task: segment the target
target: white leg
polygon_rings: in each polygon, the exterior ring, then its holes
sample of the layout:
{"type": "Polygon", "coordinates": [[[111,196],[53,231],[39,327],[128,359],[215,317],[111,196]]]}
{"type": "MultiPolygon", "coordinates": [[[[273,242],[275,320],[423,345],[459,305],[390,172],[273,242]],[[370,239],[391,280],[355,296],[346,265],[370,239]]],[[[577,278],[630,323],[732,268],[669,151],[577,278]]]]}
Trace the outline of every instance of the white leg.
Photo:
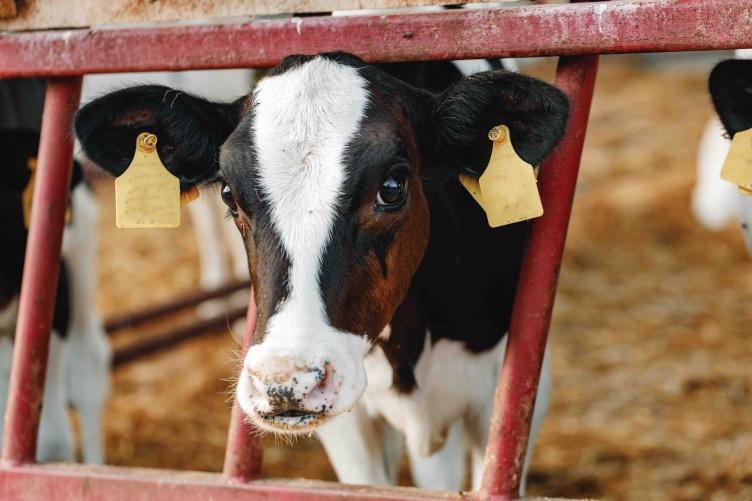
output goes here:
{"type": "Polygon", "coordinates": [[[384,464],[389,482],[392,485],[396,484],[398,479],[400,467],[402,462],[402,458],[405,451],[405,436],[385,420],[382,420],[381,427],[381,431],[384,456],[384,464]]]}
{"type": "Polygon", "coordinates": [[[78,414],[82,437],[82,445],[83,461],[92,464],[102,464],[104,460],[103,435],[103,422],[104,408],[109,394],[111,350],[102,323],[96,318],[91,318],[87,325],[71,324],[68,335],[68,377],[69,399],[78,414]]]}
{"type": "MultiPolygon", "coordinates": [[[[524,496],[526,488],[527,475],[532,458],[536,437],[549,406],[551,389],[551,370],[549,357],[547,348],[543,361],[541,373],[531,425],[530,436],[527,447],[525,463],[523,469],[520,490],[520,495],[524,496]]],[[[493,399],[489,398],[488,406],[472,419],[470,419],[466,431],[471,443],[470,449],[472,468],[472,486],[474,491],[478,490],[481,484],[485,455],[485,451],[488,439],[488,431],[491,415],[493,411],[493,399]]]]}
{"type": "Polygon", "coordinates": [[[109,393],[109,376],[111,351],[101,318],[96,308],[96,269],[93,265],[97,259],[97,240],[96,227],[98,216],[98,206],[95,198],[86,186],[80,185],[72,193],[72,225],[65,229],[63,255],[70,271],[71,303],[71,318],[67,339],[67,379],[69,400],[78,413],[81,429],[83,458],[86,463],[100,464],[104,461],[102,420],[104,409],[109,393]]]}
{"type": "Polygon", "coordinates": [[[74,439],[72,425],[68,413],[68,401],[66,389],[65,366],[66,361],[65,344],[56,332],[51,335],[45,385],[36,454],[38,462],[64,461],[72,462],[74,458],[74,439]]]}
{"type": "Polygon", "coordinates": [[[10,336],[1,335],[0,338],[0,445],[2,445],[2,440],[4,428],[4,419],[7,403],[7,399],[9,382],[12,360],[13,345],[10,336]]]}
{"type": "Polygon", "coordinates": [[[485,451],[488,439],[488,434],[493,407],[493,394],[491,394],[487,405],[477,415],[469,416],[466,422],[466,435],[468,438],[471,461],[472,491],[479,491],[482,478],[485,456],[485,451]]]}
{"type": "Polygon", "coordinates": [[[410,461],[412,476],[416,486],[427,489],[437,490],[458,491],[463,489],[466,470],[466,452],[463,426],[462,422],[458,421],[450,427],[444,446],[437,452],[427,457],[422,457],[408,451],[408,456],[410,461]]]}
{"type": "Polygon", "coordinates": [[[340,482],[351,484],[390,485],[390,480],[384,465],[384,453],[382,449],[382,441],[374,421],[367,414],[359,402],[352,411],[340,416],[318,428],[316,434],[323,445],[340,482]]]}

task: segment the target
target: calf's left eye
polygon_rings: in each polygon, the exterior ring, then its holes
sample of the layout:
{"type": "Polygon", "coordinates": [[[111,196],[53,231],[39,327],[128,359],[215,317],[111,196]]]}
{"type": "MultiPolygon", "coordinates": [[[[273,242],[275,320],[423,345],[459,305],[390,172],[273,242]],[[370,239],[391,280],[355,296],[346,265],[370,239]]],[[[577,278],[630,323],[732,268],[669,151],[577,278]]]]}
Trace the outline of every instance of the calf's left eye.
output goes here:
{"type": "Polygon", "coordinates": [[[406,197],[407,191],[407,178],[406,174],[400,173],[390,173],[382,182],[376,199],[377,207],[386,210],[395,209],[402,205],[406,197]]]}
{"type": "Polygon", "coordinates": [[[238,213],[238,209],[237,204],[233,195],[229,187],[226,183],[223,183],[221,190],[221,197],[223,201],[227,206],[230,212],[233,217],[237,217],[238,213]]]}

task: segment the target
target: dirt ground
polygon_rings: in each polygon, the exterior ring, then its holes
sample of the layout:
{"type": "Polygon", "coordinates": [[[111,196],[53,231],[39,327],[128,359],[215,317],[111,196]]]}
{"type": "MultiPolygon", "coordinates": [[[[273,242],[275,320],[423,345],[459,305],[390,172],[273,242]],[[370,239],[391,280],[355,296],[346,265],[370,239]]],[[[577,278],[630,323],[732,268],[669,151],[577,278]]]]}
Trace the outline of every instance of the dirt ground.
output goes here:
{"type": "MultiPolygon", "coordinates": [[[[752,315],[746,302],[752,293],[752,263],[734,226],[715,234],[694,223],[689,208],[697,141],[711,110],[704,82],[710,64],[661,66],[619,56],[602,61],[551,332],[554,379],[552,404],[537,444],[529,484],[529,494],[638,500],[655,499],[752,499],[752,351],[748,330],[752,315]]],[[[221,470],[229,415],[229,390],[236,359],[236,344],[228,330],[186,342],[168,352],[120,367],[114,372],[112,397],[106,417],[107,460],[111,464],[216,471],[221,470]]],[[[99,186],[103,200],[100,262],[100,305],[106,316],[136,310],[194,290],[197,286],[197,254],[189,223],[177,231],[114,230],[110,186],[99,186]]],[[[334,474],[315,440],[298,440],[292,447],[272,440],[266,442],[264,476],[334,479],[334,474]]],[[[532,71],[551,80],[553,67],[547,62],[532,71]]],[[[133,332],[117,335],[116,346],[132,340],[133,332]]],[[[148,326],[150,332],[166,325],[148,326]]]]}

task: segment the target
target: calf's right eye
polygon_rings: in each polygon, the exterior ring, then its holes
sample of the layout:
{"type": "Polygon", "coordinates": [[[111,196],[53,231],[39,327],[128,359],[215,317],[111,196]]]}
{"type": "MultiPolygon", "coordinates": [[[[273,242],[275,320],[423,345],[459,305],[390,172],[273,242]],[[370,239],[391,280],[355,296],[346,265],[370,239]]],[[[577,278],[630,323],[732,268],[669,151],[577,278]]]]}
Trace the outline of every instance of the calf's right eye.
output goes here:
{"type": "Polygon", "coordinates": [[[221,190],[221,197],[223,201],[227,206],[230,212],[233,217],[237,217],[238,213],[238,209],[237,204],[235,198],[226,182],[225,184],[223,182],[221,190]]]}

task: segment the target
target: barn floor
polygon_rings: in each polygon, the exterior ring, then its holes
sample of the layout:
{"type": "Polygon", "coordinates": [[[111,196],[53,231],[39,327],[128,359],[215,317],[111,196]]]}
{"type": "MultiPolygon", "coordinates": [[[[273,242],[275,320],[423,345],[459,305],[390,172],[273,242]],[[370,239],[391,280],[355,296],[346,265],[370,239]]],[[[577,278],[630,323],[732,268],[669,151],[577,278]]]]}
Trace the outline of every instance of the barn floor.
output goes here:
{"type": "MultiPolygon", "coordinates": [[[[752,264],[734,227],[716,234],[695,225],[689,210],[696,144],[711,110],[704,84],[710,64],[661,66],[626,57],[606,58],[601,66],[551,334],[555,384],[551,408],[538,441],[529,482],[529,494],[618,499],[752,499],[752,348],[748,329],[752,315],[746,303],[752,295],[752,264]]],[[[233,374],[236,344],[228,330],[184,343],[172,350],[119,368],[114,372],[113,393],[106,419],[107,460],[111,464],[216,471],[221,469],[229,415],[229,388],[233,374]]],[[[106,316],[158,303],[195,289],[197,281],[197,256],[189,223],[177,231],[114,230],[111,187],[99,186],[104,202],[101,227],[100,304],[106,316]]],[[[283,477],[335,478],[322,451],[313,439],[298,440],[292,445],[267,441],[263,475],[283,477]]],[[[554,68],[546,62],[532,72],[550,79],[554,68]]],[[[118,346],[140,333],[122,333],[114,339],[118,346]]],[[[170,323],[147,327],[156,331],[170,323]]]]}

